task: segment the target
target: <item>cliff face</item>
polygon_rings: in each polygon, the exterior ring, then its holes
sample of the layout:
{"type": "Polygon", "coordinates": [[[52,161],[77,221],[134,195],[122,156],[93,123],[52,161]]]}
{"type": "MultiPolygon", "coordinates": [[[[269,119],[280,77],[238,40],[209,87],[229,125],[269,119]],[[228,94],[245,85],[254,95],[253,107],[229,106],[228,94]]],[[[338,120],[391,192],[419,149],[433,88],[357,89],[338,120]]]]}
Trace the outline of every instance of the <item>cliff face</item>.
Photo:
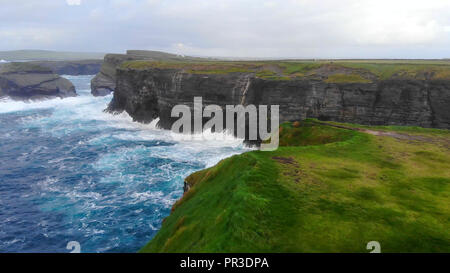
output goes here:
{"type": "Polygon", "coordinates": [[[405,79],[399,78],[375,81],[368,83],[328,83],[322,79],[272,80],[258,78],[251,73],[204,74],[188,73],[178,69],[163,69],[153,68],[144,70],[122,69],[117,70],[117,85],[109,110],[115,112],[126,111],[138,122],[149,122],[159,116],[161,128],[169,129],[176,119],[170,117],[172,107],[178,104],[185,104],[193,108],[193,97],[198,96],[203,97],[203,105],[216,104],[220,106],[241,104],[268,105],[280,105],[280,122],[299,120],[310,118],[373,125],[409,125],[450,129],[450,80],[405,79]]]}
{"type": "Polygon", "coordinates": [[[9,63],[7,64],[3,64],[0,68],[0,98],[6,96],[18,100],[32,100],[57,97],[62,98],[76,96],[75,88],[71,82],[53,73],[50,69],[30,63],[9,63]]]}
{"type": "Polygon", "coordinates": [[[104,96],[110,94],[115,89],[116,81],[116,67],[122,63],[129,60],[133,60],[133,58],[126,55],[120,54],[106,54],[99,73],[91,80],[91,91],[92,95],[97,96],[104,96]]]}

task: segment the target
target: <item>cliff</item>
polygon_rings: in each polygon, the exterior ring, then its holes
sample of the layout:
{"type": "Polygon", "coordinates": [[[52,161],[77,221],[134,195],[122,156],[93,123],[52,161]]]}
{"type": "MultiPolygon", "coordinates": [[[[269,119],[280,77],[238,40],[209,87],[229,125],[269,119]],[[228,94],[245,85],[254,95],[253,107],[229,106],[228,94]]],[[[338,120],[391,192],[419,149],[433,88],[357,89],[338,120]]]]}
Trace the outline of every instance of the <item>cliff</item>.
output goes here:
{"type": "Polygon", "coordinates": [[[100,72],[100,69],[103,62],[102,60],[80,60],[76,61],[36,61],[31,63],[44,67],[49,68],[53,73],[61,75],[94,75],[100,72]]]}
{"type": "Polygon", "coordinates": [[[69,80],[65,79],[54,73],[49,69],[32,63],[9,63],[0,65],[0,97],[9,97],[18,100],[33,100],[58,97],[61,98],[76,96],[75,88],[69,80]]]}
{"type": "Polygon", "coordinates": [[[133,58],[123,54],[108,54],[104,56],[104,61],[101,67],[99,72],[91,81],[91,91],[92,95],[97,96],[104,96],[110,94],[115,89],[116,73],[116,67],[122,63],[128,60],[133,60],[133,58]]]}
{"type": "Polygon", "coordinates": [[[358,64],[316,63],[305,64],[261,62],[187,63],[166,62],[123,62],[116,72],[116,85],[113,99],[108,109],[113,112],[127,111],[137,122],[149,122],[156,117],[160,117],[159,127],[170,129],[174,119],[170,117],[172,107],[178,104],[185,104],[192,107],[194,96],[203,96],[203,104],[216,104],[220,106],[241,104],[268,105],[280,105],[280,122],[302,120],[306,118],[372,125],[409,125],[450,129],[450,65],[422,65],[363,66],[358,64]]]}
{"type": "Polygon", "coordinates": [[[105,55],[104,60],[99,73],[92,79],[91,84],[91,88],[93,96],[103,96],[109,94],[114,91],[116,84],[116,69],[123,63],[129,61],[137,60],[160,61],[194,61],[209,60],[207,59],[193,57],[183,56],[162,52],[157,51],[135,50],[129,50],[124,54],[109,54],[105,55]]]}

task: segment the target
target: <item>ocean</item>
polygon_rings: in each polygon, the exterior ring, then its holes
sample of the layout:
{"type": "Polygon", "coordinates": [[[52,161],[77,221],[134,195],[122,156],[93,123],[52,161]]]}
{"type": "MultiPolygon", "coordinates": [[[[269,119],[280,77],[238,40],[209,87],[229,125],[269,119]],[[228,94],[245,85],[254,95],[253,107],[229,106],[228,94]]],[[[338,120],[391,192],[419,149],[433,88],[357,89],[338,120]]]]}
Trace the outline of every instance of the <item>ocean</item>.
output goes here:
{"type": "Polygon", "coordinates": [[[82,252],[136,252],[156,235],[164,218],[170,214],[171,205],[183,195],[183,179],[191,173],[214,165],[224,158],[247,151],[241,140],[222,134],[209,134],[188,137],[155,128],[157,121],[147,124],[135,123],[126,113],[115,115],[103,112],[113,96],[93,97],[90,93],[90,81],[93,76],[64,76],[75,84],[78,97],[27,103],[5,99],[0,100],[0,252],[71,252],[66,247],[69,241],[79,242],[82,252]]]}

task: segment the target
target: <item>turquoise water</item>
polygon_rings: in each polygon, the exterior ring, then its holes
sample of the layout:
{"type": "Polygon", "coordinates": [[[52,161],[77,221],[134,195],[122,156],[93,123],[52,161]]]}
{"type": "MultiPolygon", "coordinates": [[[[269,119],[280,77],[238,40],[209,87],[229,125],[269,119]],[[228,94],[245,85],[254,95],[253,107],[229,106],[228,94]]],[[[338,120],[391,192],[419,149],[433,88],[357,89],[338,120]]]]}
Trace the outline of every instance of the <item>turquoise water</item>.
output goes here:
{"type": "Polygon", "coordinates": [[[103,112],[112,97],[91,97],[89,84],[92,76],[66,76],[76,87],[79,97],[26,103],[0,99],[0,252],[70,252],[66,248],[68,241],[80,242],[82,252],[136,252],[156,234],[164,218],[169,215],[171,206],[182,194],[184,177],[195,171],[214,165],[223,158],[246,151],[241,141],[228,136],[213,134],[191,138],[155,128],[156,121],[147,125],[132,122],[128,114],[114,115],[103,112]]]}

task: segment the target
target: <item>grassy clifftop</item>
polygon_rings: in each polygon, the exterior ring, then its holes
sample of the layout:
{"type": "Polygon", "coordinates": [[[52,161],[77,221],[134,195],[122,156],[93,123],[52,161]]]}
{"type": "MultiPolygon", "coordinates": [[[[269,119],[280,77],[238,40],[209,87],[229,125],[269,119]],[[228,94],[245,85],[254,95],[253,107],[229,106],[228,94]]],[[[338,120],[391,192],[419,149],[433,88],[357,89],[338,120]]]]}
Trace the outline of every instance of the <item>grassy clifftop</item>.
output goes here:
{"type": "Polygon", "coordinates": [[[29,72],[42,73],[52,73],[52,71],[48,68],[37,64],[26,62],[16,62],[14,63],[8,63],[1,65],[0,66],[0,73],[25,73],[29,72]]]}
{"type": "Polygon", "coordinates": [[[384,80],[394,78],[419,79],[450,79],[450,61],[438,60],[360,60],[312,61],[206,61],[141,61],[125,61],[121,66],[122,69],[149,69],[153,68],[166,69],[181,69],[188,73],[203,74],[224,74],[237,72],[244,73],[254,73],[256,77],[275,80],[289,80],[303,78],[321,79],[331,83],[369,83],[375,80],[384,80]]]}
{"type": "Polygon", "coordinates": [[[164,222],[161,229],[154,239],[143,248],[141,252],[368,252],[365,245],[370,241],[380,241],[382,252],[450,252],[450,152],[450,134],[448,130],[424,129],[409,127],[372,127],[333,123],[320,123],[314,120],[308,120],[300,123],[287,123],[282,125],[280,136],[281,147],[273,152],[254,151],[226,159],[214,167],[193,174],[186,179],[192,188],[174,206],[173,212],[164,222]]]}

